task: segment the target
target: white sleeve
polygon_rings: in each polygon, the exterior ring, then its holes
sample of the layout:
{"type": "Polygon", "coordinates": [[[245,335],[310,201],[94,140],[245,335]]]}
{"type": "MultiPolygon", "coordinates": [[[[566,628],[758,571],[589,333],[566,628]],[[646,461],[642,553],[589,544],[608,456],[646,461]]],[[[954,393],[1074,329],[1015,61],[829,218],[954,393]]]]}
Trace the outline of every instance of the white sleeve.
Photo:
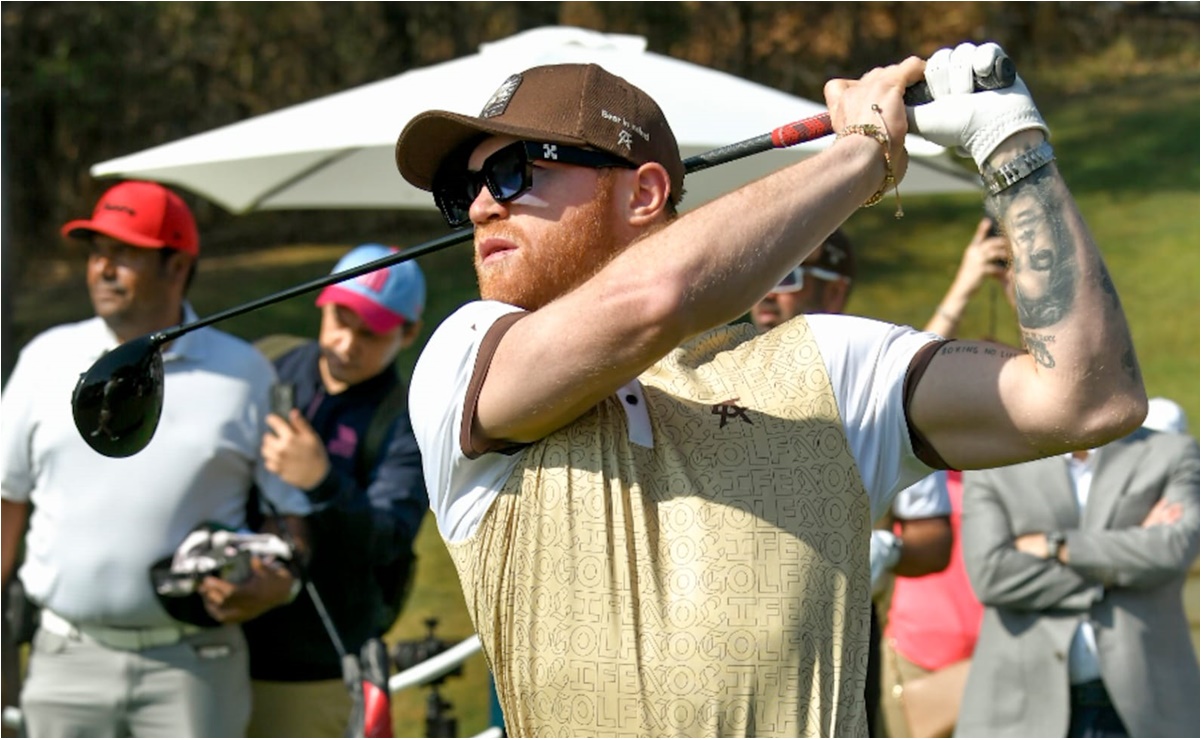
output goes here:
{"type": "Polygon", "coordinates": [[[468,537],[482,518],[521,456],[488,453],[469,460],[459,442],[466,396],[482,341],[497,319],[521,309],[499,302],[477,301],[465,305],[445,320],[428,340],[414,369],[409,394],[409,403],[414,433],[421,452],[423,469],[431,507],[442,535],[448,541],[460,541],[468,537]]]}
{"type": "Polygon", "coordinates": [[[907,520],[943,516],[948,516],[952,513],[947,484],[946,471],[937,471],[899,492],[893,503],[893,513],[896,518],[907,520]]]}
{"type": "Polygon", "coordinates": [[[817,341],[832,384],[851,450],[870,498],[873,521],[887,510],[897,492],[931,473],[932,469],[914,456],[904,406],[904,385],[910,362],[921,348],[941,338],[936,335],[876,320],[852,316],[819,314],[806,317],[817,341]]]}
{"type": "Polygon", "coordinates": [[[0,395],[0,462],[2,466],[2,495],[5,500],[20,502],[28,501],[35,482],[30,449],[37,370],[30,365],[36,364],[36,345],[31,343],[21,353],[0,395]]]}

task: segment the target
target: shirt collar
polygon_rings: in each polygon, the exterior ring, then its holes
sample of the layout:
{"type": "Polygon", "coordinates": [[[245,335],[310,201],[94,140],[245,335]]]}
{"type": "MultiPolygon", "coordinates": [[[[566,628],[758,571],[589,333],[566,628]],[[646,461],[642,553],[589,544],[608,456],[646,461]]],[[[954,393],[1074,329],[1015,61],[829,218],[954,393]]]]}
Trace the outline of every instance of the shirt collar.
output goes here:
{"type": "MultiPolygon", "coordinates": [[[[180,360],[195,356],[200,353],[203,343],[197,332],[193,331],[185,334],[175,339],[163,351],[163,361],[180,360]]],[[[198,316],[188,301],[185,300],[182,305],[183,315],[183,323],[187,324],[198,320],[198,316]]]]}

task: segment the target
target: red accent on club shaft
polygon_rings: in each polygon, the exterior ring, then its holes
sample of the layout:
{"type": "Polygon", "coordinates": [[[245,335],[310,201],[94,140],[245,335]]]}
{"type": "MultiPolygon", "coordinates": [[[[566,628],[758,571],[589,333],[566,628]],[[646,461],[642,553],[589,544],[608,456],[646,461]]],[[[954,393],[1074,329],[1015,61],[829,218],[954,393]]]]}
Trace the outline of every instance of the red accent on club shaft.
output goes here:
{"type": "Polygon", "coordinates": [[[803,142],[823,137],[834,133],[832,127],[831,120],[828,113],[822,113],[811,117],[780,126],[771,132],[772,145],[776,148],[787,148],[803,142]]]}

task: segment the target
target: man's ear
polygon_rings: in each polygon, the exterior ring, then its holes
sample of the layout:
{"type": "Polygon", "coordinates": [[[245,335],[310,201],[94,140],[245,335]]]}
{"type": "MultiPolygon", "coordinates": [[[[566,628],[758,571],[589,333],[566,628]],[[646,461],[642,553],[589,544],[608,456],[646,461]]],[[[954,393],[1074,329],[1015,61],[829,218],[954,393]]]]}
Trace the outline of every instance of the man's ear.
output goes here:
{"type": "Polygon", "coordinates": [[[196,258],[181,251],[177,251],[168,259],[167,266],[168,273],[171,279],[180,281],[181,285],[186,284],[187,276],[196,258]]]}
{"type": "Polygon", "coordinates": [[[648,162],[638,167],[633,175],[629,197],[629,211],[630,225],[643,226],[659,221],[667,211],[671,189],[670,178],[664,167],[656,162],[648,162]]]}
{"type": "Polygon", "coordinates": [[[417,339],[422,328],[422,320],[412,322],[407,322],[403,325],[401,337],[401,350],[405,349],[412,345],[417,339]]]}

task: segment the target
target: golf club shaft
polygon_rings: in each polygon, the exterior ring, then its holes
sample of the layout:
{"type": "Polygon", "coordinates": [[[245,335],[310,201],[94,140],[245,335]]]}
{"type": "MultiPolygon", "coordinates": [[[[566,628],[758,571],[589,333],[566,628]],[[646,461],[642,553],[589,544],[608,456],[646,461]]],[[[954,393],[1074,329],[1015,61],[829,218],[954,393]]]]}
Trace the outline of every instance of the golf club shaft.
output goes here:
{"type": "Polygon", "coordinates": [[[689,158],[684,161],[685,172],[689,174],[775,148],[787,148],[797,144],[833,134],[829,113],[822,113],[811,117],[786,124],[770,132],[712,150],[689,158]]]}
{"type": "MultiPolygon", "coordinates": [[[[324,276],[244,304],[239,305],[200,319],[155,333],[151,339],[155,345],[165,344],[191,331],[231,318],[396,264],[426,255],[471,239],[474,229],[462,228],[423,243],[353,268],[324,276]]],[[[690,173],[735,160],[774,148],[784,148],[832,133],[828,114],[822,114],[788,124],[771,132],[689,158],[684,161],[685,172],[690,173]]]]}
{"type": "Polygon", "coordinates": [[[158,332],[151,339],[157,344],[164,344],[193,330],[237,316],[380,269],[425,255],[469,240],[473,232],[472,228],[463,228],[360,266],[324,276],[244,304],[230,308],[207,317],[158,332]]]}
{"type": "MultiPolygon", "coordinates": [[[[162,345],[188,332],[365,274],[437,251],[469,240],[474,232],[472,228],[462,228],[445,235],[354,268],[324,276],[245,304],[239,305],[204,318],[156,333],[150,338],[155,345],[162,345]]],[[[829,114],[825,112],[778,127],[771,132],[711,150],[684,160],[685,173],[689,174],[772,149],[790,147],[834,133],[829,114]]],[[[987,73],[975,75],[975,90],[989,90],[1012,86],[1016,77],[1014,66],[1008,57],[1001,56],[987,73]]],[[[924,81],[905,89],[905,103],[912,105],[928,102],[932,99],[924,81]]]]}

